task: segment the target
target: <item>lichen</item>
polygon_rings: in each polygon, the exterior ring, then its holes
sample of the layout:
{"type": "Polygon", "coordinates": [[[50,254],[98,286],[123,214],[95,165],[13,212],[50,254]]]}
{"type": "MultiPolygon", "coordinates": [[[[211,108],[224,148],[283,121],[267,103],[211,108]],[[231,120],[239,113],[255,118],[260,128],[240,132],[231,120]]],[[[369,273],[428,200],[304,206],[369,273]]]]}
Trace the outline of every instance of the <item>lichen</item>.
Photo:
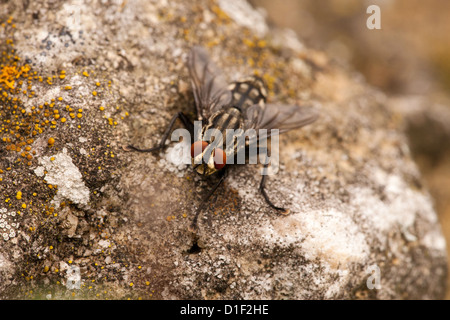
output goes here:
{"type": "Polygon", "coordinates": [[[12,238],[16,237],[16,233],[19,227],[19,223],[17,221],[17,217],[15,212],[13,211],[9,211],[5,208],[0,208],[0,234],[5,242],[12,238]]]}
{"type": "Polygon", "coordinates": [[[46,172],[45,177],[44,177],[47,183],[52,185],[57,186],[57,193],[55,197],[52,201],[56,206],[57,209],[64,199],[69,200],[76,204],[83,205],[87,205],[90,197],[90,193],[83,180],[82,175],[78,168],[73,164],[72,159],[67,153],[67,149],[63,148],[62,152],[49,157],[42,157],[38,159],[40,166],[35,169],[36,175],[41,176],[43,171],[46,172]]]}

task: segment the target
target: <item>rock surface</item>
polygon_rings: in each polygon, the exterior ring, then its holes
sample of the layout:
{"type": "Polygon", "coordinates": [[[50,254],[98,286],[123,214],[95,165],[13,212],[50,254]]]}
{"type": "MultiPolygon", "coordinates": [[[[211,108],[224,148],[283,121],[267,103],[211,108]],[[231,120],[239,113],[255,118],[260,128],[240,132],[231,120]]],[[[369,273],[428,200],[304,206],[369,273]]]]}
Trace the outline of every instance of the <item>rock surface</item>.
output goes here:
{"type": "Polygon", "coordinates": [[[0,245],[0,297],[4,299],[40,298],[55,299],[79,298],[150,299],[416,299],[444,297],[446,273],[446,246],[430,197],[410,156],[406,138],[399,128],[399,114],[391,111],[389,99],[366,84],[360,75],[338,67],[322,53],[306,49],[290,32],[269,29],[260,14],[240,0],[230,7],[227,1],[133,1],[89,4],[76,0],[1,4],[2,78],[0,176],[3,239],[0,245]],[[312,100],[321,101],[321,118],[314,124],[280,137],[281,170],[268,181],[268,191],[275,204],[291,208],[291,215],[281,217],[268,207],[258,192],[259,168],[251,165],[233,167],[227,180],[200,219],[198,240],[187,230],[195,211],[214,181],[201,181],[188,166],[173,162],[173,145],[158,155],[127,153],[121,147],[128,142],[149,147],[157,143],[172,114],[182,110],[195,119],[195,110],[185,60],[191,45],[203,44],[231,81],[253,73],[264,77],[269,89],[269,100],[290,103],[312,100]]]}

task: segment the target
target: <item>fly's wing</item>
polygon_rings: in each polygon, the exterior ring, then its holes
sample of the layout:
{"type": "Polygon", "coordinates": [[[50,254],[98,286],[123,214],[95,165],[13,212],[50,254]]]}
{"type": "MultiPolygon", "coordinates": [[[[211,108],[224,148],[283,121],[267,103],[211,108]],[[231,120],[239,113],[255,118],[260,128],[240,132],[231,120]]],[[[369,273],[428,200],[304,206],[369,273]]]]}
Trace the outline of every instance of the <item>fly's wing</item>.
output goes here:
{"type": "Polygon", "coordinates": [[[202,47],[198,46],[194,46],[189,53],[187,66],[190,74],[199,121],[205,118],[207,118],[221,108],[227,105],[231,102],[231,93],[228,88],[228,85],[225,78],[220,70],[209,57],[207,51],[202,47]]]}
{"type": "Polygon", "coordinates": [[[274,104],[269,104],[263,105],[258,104],[252,106],[247,109],[245,124],[245,129],[267,129],[267,135],[263,136],[268,137],[272,135],[271,129],[278,129],[280,133],[305,126],[314,122],[319,117],[319,111],[313,104],[300,106],[296,105],[274,104]]]}

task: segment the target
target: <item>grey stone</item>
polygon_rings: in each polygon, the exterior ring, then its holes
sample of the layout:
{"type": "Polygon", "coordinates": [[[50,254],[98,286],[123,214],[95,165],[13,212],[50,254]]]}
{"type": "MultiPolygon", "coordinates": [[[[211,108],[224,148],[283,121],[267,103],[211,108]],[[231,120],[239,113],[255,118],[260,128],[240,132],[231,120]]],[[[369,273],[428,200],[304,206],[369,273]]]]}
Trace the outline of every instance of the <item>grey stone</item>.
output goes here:
{"type": "MultiPolygon", "coordinates": [[[[2,37],[14,33],[14,51],[24,62],[26,57],[38,75],[57,75],[50,84],[33,80],[34,97],[23,96],[20,105],[26,110],[55,98],[55,107],[67,121],[36,135],[31,148],[37,152],[31,166],[15,166],[3,174],[2,194],[14,195],[21,189],[31,211],[21,215],[16,243],[0,240],[0,298],[23,298],[30,291],[45,298],[52,287],[52,299],[70,298],[73,292],[78,298],[248,299],[436,299],[444,296],[446,273],[446,247],[431,199],[411,158],[407,141],[385,95],[367,85],[359,75],[334,65],[323,53],[308,49],[290,33],[269,28],[261,15],[239,0],[232,7],[224,1],[167,1],[131,0],[122,4],[81,1],[30,1],[25,8],[13,2],[1,3],[0,11],[14,17],[15,31],[10,29],[2,37]],[[280,139],[282,169],[267,181],[269,197],[278,205],[288,207],[291,213],[285,217],[273,211],[258,192],[260,166],[232,166],[228,179],[200,217],[197,238],[188,229],[196,209],[214,181],[197,180],[191,168],[173,164],[165,151],[158,154],[139,154],[124,151],[121,146],[130,143],[144,147],[155,146],[174,112],[183,111],[195,119],[195,108],[185,61],[189,48],[195,44],[203,44],[231,82],[256,71],[268,82],[271,102],[293,103],[314,100],[321,103],[321,118],[312,125],[283,135],[280,139]],[[41,158],[47,161],[64,149],[83,178],[76,181],[89,191],[89,202],[73,200],[80,191],[65,188],[63,176],[58,180],[64,195],[50,190],[35,172],[41,158]],[[64,235],[64,219],[45,213],[45,208],[56,197],[83,228],[70,229],[70,238],[64,235]],[[69,260],[81,270],[81,282],[90,284],[70,291],[59,285],[69,260]],[[51,256],[54,266],[44,275],[38,253],[44,260],[51,256]],[[82,117],[72,119],[66,105],[76,111],[82,108],[82,117]],[[47,146],[48,137],[55,137],[54,147],[47,146]],[[104,268],[105,258],[109,264],[115,268],[104,268]],[[60,79],[61,70],[65,70],[65,79],[60,79]],[[49,49],[41,43],[50,40],[49,49]]],[[[4,151],[0,156],[1,169],[21,157],[18,152],[4,151]]],[[[22,202],[12,199],[13,207],[19,209],[22,202]]]]}

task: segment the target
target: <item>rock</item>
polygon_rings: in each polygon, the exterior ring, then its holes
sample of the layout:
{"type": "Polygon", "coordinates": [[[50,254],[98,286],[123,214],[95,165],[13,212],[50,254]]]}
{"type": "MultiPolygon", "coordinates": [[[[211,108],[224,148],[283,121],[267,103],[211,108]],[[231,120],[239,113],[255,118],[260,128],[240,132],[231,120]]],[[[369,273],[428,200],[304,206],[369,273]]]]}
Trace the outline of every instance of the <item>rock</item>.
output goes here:
{"type": "Polygon", "coordinates": [[[424,96],[415,95],[417,96],[395,96],[389,98],[389,104],[394,112],[401,115],[404,124],[404,130],[408,135],[411,149],[415,155],[422,156],[426,155],[430,160],[432,166],[437,164],[445,155],[450,149],[450,128],[448,124],[450,121],[450,111],[447,105],[435,102],[431,99],[424,96]]]}
{"type": "Polygon", "coordinates": [[[121,4],[109,3],[49,2],[39,1],[27,2],[25,7],[10,3],[1,4],[1,12],[8,12],[2,36],[2,50],[10,53],[4,60],[2,88],[12,86],[0,109],[2,118],[13,119],[15,114],[24,126],[21,131],[11,125],[5,127],[0,156],[2,204],[9,203],[8,211],[21,212],[17,217],[16,242],[0,240],[0,298],[28,298],[45,297],[52,291],[51,299],[74,297],[88,299],[106,298],[217,299],[408,299],[441,298],[445,292],[446,266],[446,245],[429,196],[410,154],[406,138],[384,94],[369,87],[360,76],[334,65],[323,53],[307,49],[289,33],[271,30],[257,11],[250,16],[262,26],[256,31],[243,24],[242,18],[250,10],[244,1],[237,1],[232,10],[244,10],[230,15],[224,1],[169,2],[134,0],[121,4]],[[321,101],[321,117],[315,124],[280,136],[281,171],[268,178],[268,195],[276,204],[290,209],[291,215],[281,216],[267,206],[259,192],[260,167],[252,165],[232,167],[228,178],[200,217],[197,238],[188,229],[196,210],[215,180],[203,181],[197,178],[191,169],[176,163],[167,154],[172,148],[155,155],[126,152],[121,147],[129,142],[144,147],[156,145],[174,112],[183,111],[194,119],[195,109],[189,79],[184,61],[191,46],[199,43],[204,45],[230,81],[255,73],[261,75],[268,85],[270,102],[299,103],[304,100],[321,101]],[[75,285],[65,286],[67,278],[68,264],[77,271],[75,285]],[[45,168],[53,168],[55,159],[61,166],[50,174],[57,186],[46,180],[45,168]],[[42,271],[45,263],[54,265],[47,273],[42,271]],[[74,226],[67,235],[66,220],[74,226]],[[292,39],[285,47],[280,39],[292,39]],[[21,200],[12,197],[20,190],[21,200]]]}
{"type": "Polygon", "coordinates": [[[78,218],[75,216],[69,213],[67,216],[67,220],[66,221],[67,223],[66,228],[68,229],[67,231],[67,235],[68,237],[72,237],[75,235],[78,224],[78,218]]]}

